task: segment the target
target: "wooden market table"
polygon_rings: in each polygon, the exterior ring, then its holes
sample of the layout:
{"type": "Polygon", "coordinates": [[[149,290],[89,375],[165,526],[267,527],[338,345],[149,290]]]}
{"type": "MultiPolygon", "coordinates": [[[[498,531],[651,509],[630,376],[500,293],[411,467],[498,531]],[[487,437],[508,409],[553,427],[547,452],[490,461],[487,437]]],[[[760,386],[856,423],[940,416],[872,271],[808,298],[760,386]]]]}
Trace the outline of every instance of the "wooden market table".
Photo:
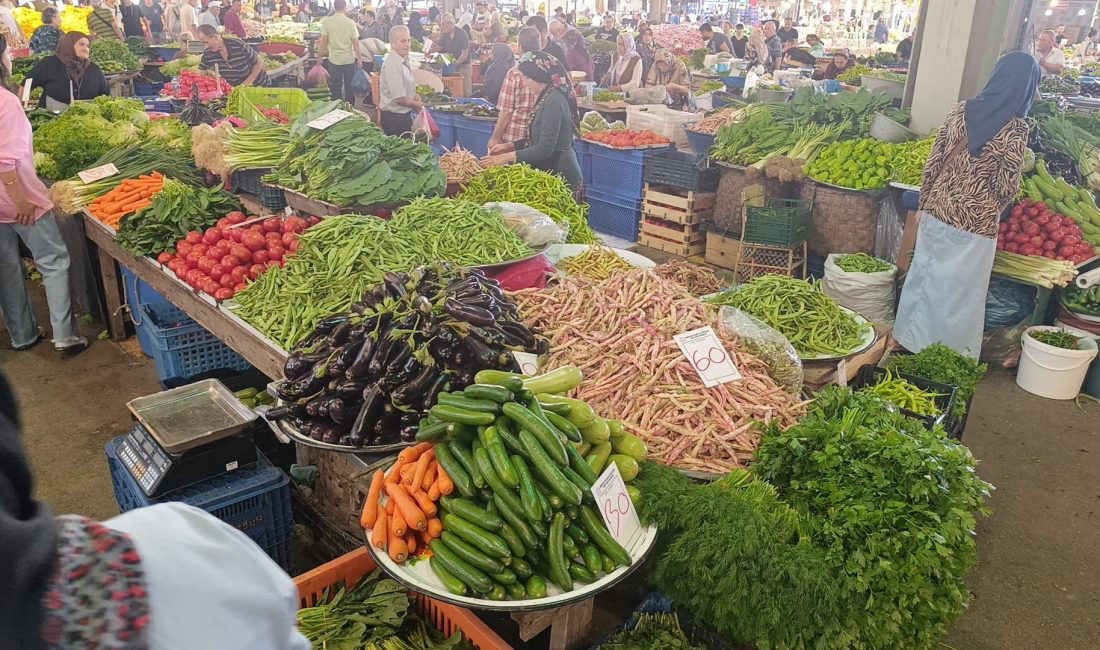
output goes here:
{"type": "Polygon", "coordinates": [[[121,312],[124,302],[124,292],[120,290],[120,286],[116,262],[128,268],[138,277],[214,335],[265,375],[274,379],[282,377],[282,369],[287,356],[286,351],[261,335],[242,320],[208,301],[174,277],[170,276],[150,259],[133,255],[125,250],[117,243],[113,232],[85,211],[82,215],[87,238],[97,245],[101,279],[107,306],[109,331],[113,340],[126,339],[125,324],[121,312]]]}

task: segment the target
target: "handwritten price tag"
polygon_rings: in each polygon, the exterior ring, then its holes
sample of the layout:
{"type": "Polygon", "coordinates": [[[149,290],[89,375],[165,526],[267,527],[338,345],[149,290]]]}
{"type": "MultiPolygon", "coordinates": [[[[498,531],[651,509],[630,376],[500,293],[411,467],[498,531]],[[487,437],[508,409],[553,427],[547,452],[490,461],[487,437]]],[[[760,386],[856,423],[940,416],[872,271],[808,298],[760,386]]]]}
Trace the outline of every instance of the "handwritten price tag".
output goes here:
{"type": "Polygon", "coordinates": [[[351,116],[352,113],[339,109],[336,109],[327,114],[308,123],[307,126],[319,130],[324,130],[337,123],[351,116]]]}
{"type": "Polygon", "coordinates": [[[685,356],[691,363],[706,387],[711,387],[724,383],[741,379],[742,375],[733,364],[730,355],[711,327],[704,327],[674,336],[676,342],[685,356]]]}
{"type": "Polygon", "coordinates": [[[519,351],[513,351],[513,355],[519,366],[521,374],[532,376],[538,374],[539,366],[539,360],[537,355],[532,353],[519,351]]]}
{"type": "Polygon", "coordinates": [[[610,533],[628,551],[642,531],[640,522],[632,500],[626,490],[626,486],[616,464],[612,461],[597,480],[591,489],[598,508],[610,533]]]}
{"type": "Polygon", "coordinates": [[[114,175],[118,173],[118,170],[114,164],[109,163],[98,167],[79,172],[78,175],[84,184],[89,184],[114,175]]]}

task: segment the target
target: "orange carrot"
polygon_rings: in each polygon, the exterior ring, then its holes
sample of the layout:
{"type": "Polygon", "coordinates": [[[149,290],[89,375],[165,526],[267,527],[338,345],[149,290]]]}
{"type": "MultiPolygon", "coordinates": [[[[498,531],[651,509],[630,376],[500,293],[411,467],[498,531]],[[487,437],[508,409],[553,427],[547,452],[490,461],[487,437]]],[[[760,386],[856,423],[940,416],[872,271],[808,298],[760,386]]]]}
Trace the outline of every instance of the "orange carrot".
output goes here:
{"type": "Polygon", "coordinates": [[[398,456],[398,460],[407,463],[413,463],[426,451],[432,448],[434,444],[430,442],[425,442],[403,449],[398,456]]]}
{"type": "Polygon", "coordinates": [[[454,490],[454,485],[452,480],[446,472],[443,467],[439,467],[437,475],[437,484],[441,495],[450,495],[454,490]]]}
{"type": "Polygon", "coordinates": [[[404,536],[408,529],[406,521],[400,508],[396,508],[390,520],[390,535],[404,536]]]}
{"type": "Polygon", "coordinates": [[[417,489],[422,483],[428,467],[431,462],[435,457],[434,450],[430,449],[422,454],[418,459],[415,466],[415,471],[411,484],[413,490],[417,489]]]}
{"type": "Polygon", "coordinates": [[[434,539],[440,536],[443,530],[443,526],[440,519],[436,518],[431,518],[428,522],[427,532],[429,536],[434,539]]]}
{"type": "Polygon", "coordinates": [[[435,482],[437,475],[438,462],[433,462],[429,466],[419,487],[424,490],[428,490],[435,482]]]}
{"type": "Polygon", "coordinates": [[[391,470],[387,475],[384,482],[386,484],[396,483],[401,477],[400,473],[402,468],[406,463],[399,457],[397,461],[391,470]]]}
{"type": "Polygon", "coordinates": [[[388,519],[386,514],[382,511],[379,515],[372,530],[370,539],[372,546],[379,550],[385,550],[388,531],[388,519]]]}
{"type": "Polygon", "coordinates": [[[396,507],[396,502],[391,499],[386,503],[386,513],[391,516],[394,514],[396,507]]]}
{"type": "Polygon", "coordinates": [[[408,548],[403,536],[393,534],[392,530],[388,540],[388,554],[391,560],[398,563],[404,562],[408,556],[408,548]]]}
{"type": "Polygon", "coordinates": [[[405,540],[407,547],[409,556],[415,555],[418,546],[417,539],[417,535],[414,531],[410,531],[405,535],[405,540]]]}
{"type": "Polygon", "coordinates": [[[427,493],[429,499],[433,501],[438,501],[441,495],[439,491],[438,480],[437,478],[437,482],[432,485],[429,489],[427,493]]]}
{"type": "Polygon", "coordinates": [[[430,518],[435,516],[437,513],[437,507],[423,490],[417,490],[412,492],[412,496],[424,513],[426,517],[430,518]]]}
{"type": "Polygon", "coordinates": [[[404,518],[408,525],[417,530],[424,530],[426,527],[426,517],[423,512],[402,485],[396,484],[386,485],[386,491],[390,498],[396,501],[397,506],[397,510],[404,518]]]}
{"type": "Polygon", "coordinates": [[[378,515],[378,507],[384,475],[383,471],[380,469],[375,472],[372,478],[368,493],[361,516],[361,524],[363,528],[367,528],[373,525],[378,515]]]}

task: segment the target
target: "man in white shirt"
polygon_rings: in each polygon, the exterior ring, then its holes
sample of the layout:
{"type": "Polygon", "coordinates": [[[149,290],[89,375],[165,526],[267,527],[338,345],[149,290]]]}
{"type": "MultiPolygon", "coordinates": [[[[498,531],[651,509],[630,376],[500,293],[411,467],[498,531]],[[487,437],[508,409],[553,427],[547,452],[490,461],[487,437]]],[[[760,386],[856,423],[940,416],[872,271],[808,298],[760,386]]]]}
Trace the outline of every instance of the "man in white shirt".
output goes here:
{"type": "Polygon", "coordinates": [[[221,24],[219,17],[221,10],[221,4],[218,0],[214,0],[207,5],[207,10],[199,15],[198,20],[198,25],[210,25],[216,29],[220,28],[221,24]]]}
{"type": "Polygon", "coordinates": [[[1042,77],[1061,74],[1065,67],[1065,56],[1061,49],[1055,47],[1055,41],[1056,35],[1053,29],[1045,29],[1040,33],[1035,50],[1034,56],[1040,67],[1042,77]]]}
{"type": "Polygon", "coordinates": [[[180,18],[179,20],[180,26],[181,39],[197,40],[197,25],[198,27],[196,8],[197,0],[179,0],[180,18]]]}
{"type": "Polygon", "coordinates": [[[423,110],[423,104],[417,94],[409,59],[411,39],[407,26],[393,26],[389,33],[390,51],[385,57],[381,70],[379,84],[379,92],[380,126],[386,135],[399,135],[411,131],[413,112],[423,110]]]}

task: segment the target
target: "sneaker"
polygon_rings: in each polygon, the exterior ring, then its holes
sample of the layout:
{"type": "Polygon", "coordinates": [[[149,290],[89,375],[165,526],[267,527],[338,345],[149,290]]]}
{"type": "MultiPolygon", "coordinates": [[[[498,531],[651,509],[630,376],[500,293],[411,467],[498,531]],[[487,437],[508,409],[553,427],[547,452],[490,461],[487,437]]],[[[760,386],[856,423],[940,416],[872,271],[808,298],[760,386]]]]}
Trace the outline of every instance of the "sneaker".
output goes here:
{"type": "Polygon", "coordinates": [[[31,342],[22,346],[13,346],[13,349],[17,351],[25,351],[32,348],[42,341],[46,333],[45,329],[42,327],[38,327],[35,339],[31,342]]]}
{"type": "Polygon", "coordinates": [[[63,341],[55,342],[55,349],[60,352],[65,356],[74,356],[87,349],[89,344],[85,337],[72,337],[63,341]]]}

